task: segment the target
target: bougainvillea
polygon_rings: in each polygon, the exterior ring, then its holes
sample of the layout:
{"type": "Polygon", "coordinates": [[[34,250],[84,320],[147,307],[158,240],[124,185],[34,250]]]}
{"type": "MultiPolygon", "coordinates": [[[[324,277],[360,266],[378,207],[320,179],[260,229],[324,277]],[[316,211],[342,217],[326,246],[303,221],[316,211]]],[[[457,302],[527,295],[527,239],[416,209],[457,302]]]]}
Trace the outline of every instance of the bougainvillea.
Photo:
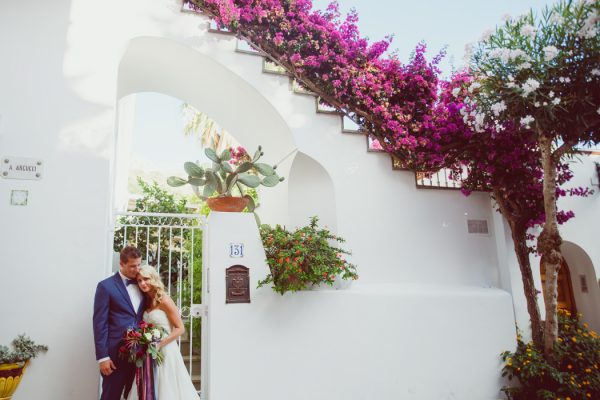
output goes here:
{"type": "Polygon", "coordinates": [[[353,10],[342,20],[337,3],[330,4],[325,11],[313,10],[311,0],[193,0],[195,7],[213,18],[218,24],[245,39],[283,67],[307,89],[317,93],[323,102],[350,116],[366,131],[372,133],[387,152],[394,154],[410,167],[423,160],[413,150],[420,146],[432,146],[427,137],[421,133],[433,127],[430,111],[437,98],[438,72],[437,66],[442,54],[429,61],[425,58],[426,45],[418,44],[410,63],[402,64],[395,54],[386,54],[392,37],[371,44],[361,36],[357,24],[359,15],[353,10]]]}
{"type": "MultiPolygon", "coordinates": [[[[333,3],[324,11],[313,10],[311,0],[191,0],[197,9],[207,14],[220,25],[246,40],[280,65],[307,89],[317,94],[323,102],[350,116],[362,129],[375,137],[383,148],[408,168],[424,171],[450,168],[456,178],[464,167],[470,174],[462,184],[464,193],[474,190],[489,190],[511,226],[517,252],[531,274],[528,258],[527,228],[549,220],[563,223],[574,215],[569,212],[555,212],[557,197],[568,193],[559,187],[572,176],[567,164],[560,162],[561,156],[579,142],[597,142],[599,104],[598,71],[598,0],[562,1],[536,21],[532,13],[516,20],[508,20],[505,26],[486,36],[476,48],[470,73],[456,75],[448,82],[440,81],[437,66],[442,54],[428,61],[425,56],[426,45],[418,45],[410,61],[404,65],[394,54],[386,54],[391,38],[371,44],[359,34],[357,13],[353,11],[345,19],[341,18],[337,4],[333,3]],[[544,149],[535,133],[536,126],[548,138],[561,138],[568,146],[560,146],[550,170],[544,164],[544,149]],[[552,196],[548,197],[549,179],[552,196]]],[[[586,194],[585,189],[576,189],[571,194],[586,194]]],[[[535,299],[535,289],[532,282],[529,292],[535,299]]]]}

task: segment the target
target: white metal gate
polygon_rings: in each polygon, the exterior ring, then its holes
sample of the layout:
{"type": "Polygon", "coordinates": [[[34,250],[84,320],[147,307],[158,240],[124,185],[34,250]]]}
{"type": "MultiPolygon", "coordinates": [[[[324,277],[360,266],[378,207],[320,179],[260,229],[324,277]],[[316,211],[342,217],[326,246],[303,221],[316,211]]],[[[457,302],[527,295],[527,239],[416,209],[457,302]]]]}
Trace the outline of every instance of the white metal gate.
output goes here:
{"type": "Polygon", "coordinates": [[[187,334],[179,338],[178,343],[195,387],[201,394],[201,326],[206,316],[205,307],[202,302],[202,232],[205,222],[202,216],[195,214],[181,214],[126,212],[117,212],[114,216],[114,228],[112,245],[113,271],[119,270],[118,252],[127,245],[134,245],[142,252],[142,262],[154,266],[160,275],[171,297],[179,307],[187,334]]]}

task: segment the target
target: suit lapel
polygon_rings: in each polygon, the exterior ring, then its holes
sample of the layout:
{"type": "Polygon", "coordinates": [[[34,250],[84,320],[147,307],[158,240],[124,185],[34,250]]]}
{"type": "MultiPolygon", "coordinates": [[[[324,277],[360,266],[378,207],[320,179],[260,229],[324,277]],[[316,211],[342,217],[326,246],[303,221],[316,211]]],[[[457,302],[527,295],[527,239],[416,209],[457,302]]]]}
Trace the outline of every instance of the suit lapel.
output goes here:
{"type": "Polygon", "coordinates": [[[123,296],[125,301],[129,306],[135,315],[137,315],[137,313],[135,309],[134,308],[129,295],[125,286],[119,273],[117,272],[114,276],[114,282],[118,290],[122,295],[123,296]]]}

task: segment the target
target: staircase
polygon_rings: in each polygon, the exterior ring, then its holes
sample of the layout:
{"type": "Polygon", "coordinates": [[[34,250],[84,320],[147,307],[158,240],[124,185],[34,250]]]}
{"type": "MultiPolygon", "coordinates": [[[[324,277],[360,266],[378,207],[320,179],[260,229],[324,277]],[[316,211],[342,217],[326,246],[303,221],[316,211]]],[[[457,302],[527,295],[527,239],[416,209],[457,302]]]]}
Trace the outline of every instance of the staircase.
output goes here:
{"type": "MultiPolygon", "coordinates": [[[[315,114],[337,115],[340,117],[341,133],[352,135],[365,135],[366,141],[366,150],[369,152],[386,154],[377,140],[371,135],[363,131],[349,116],[345,115],[329,105],[323,103],[317,94],[306,89],[295,79],[288,74],[284,68],[271,60],[264,54],[245,41],[236,38],[236,53],[262,58],[262,73],[288,77],[290,82],[289,87],[291,92],[296,95],[311,96],[315,98],[315,114]]],[[[459,190],[461,186],[460,181],[450,179],[450,171],[446,169],[432,172],[414,172],[416,187],[422,189],[442,189],[459,190]]],[[[220,29],[214,21],[208,20],[208,33],[216,36],[233,37],[233,33],[224,29],[220,29]]],[[[409,171],[399,160],[390,155],[392,170],[409,171]]],[[[191,9],[188,3],[184,1],[182,12],[191,13],[202,16],[201,12],[191,9]]],[[[465,170],[460,178],[466,178],[465,170]]]]}
{"type": "MultiPolygon", "coordinates": [[[[191,373],[190,375],[193,383],[197,391],[200,393],[201,387],[201,359],[200,355],[197,351],[192,349],[192,344],[189,338],[189,335],[186,329],[186,333],[181,337],[180,344],[180,349],[183,359],[185,365],[189,374],[191,365],[191,373]]],[[[198,338],[200,337],[198,334],[198,338]]]]}

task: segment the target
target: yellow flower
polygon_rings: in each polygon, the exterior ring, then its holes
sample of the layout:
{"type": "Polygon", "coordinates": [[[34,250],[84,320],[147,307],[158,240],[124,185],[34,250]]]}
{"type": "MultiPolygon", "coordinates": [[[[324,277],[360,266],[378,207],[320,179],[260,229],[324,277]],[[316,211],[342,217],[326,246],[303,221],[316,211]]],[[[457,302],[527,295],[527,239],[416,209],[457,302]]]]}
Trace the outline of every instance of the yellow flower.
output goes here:
{"type": "Polygon", "coordinates": [[[576,337],[572,337],[571,339],[573,342],[577,342],[577,341],[576,337]]]}
{"type": "Polygon", "coordinates": [[[587,373],[591,373],[591,369],[590,368],[586,368],[585,371],[587,373]]]}

